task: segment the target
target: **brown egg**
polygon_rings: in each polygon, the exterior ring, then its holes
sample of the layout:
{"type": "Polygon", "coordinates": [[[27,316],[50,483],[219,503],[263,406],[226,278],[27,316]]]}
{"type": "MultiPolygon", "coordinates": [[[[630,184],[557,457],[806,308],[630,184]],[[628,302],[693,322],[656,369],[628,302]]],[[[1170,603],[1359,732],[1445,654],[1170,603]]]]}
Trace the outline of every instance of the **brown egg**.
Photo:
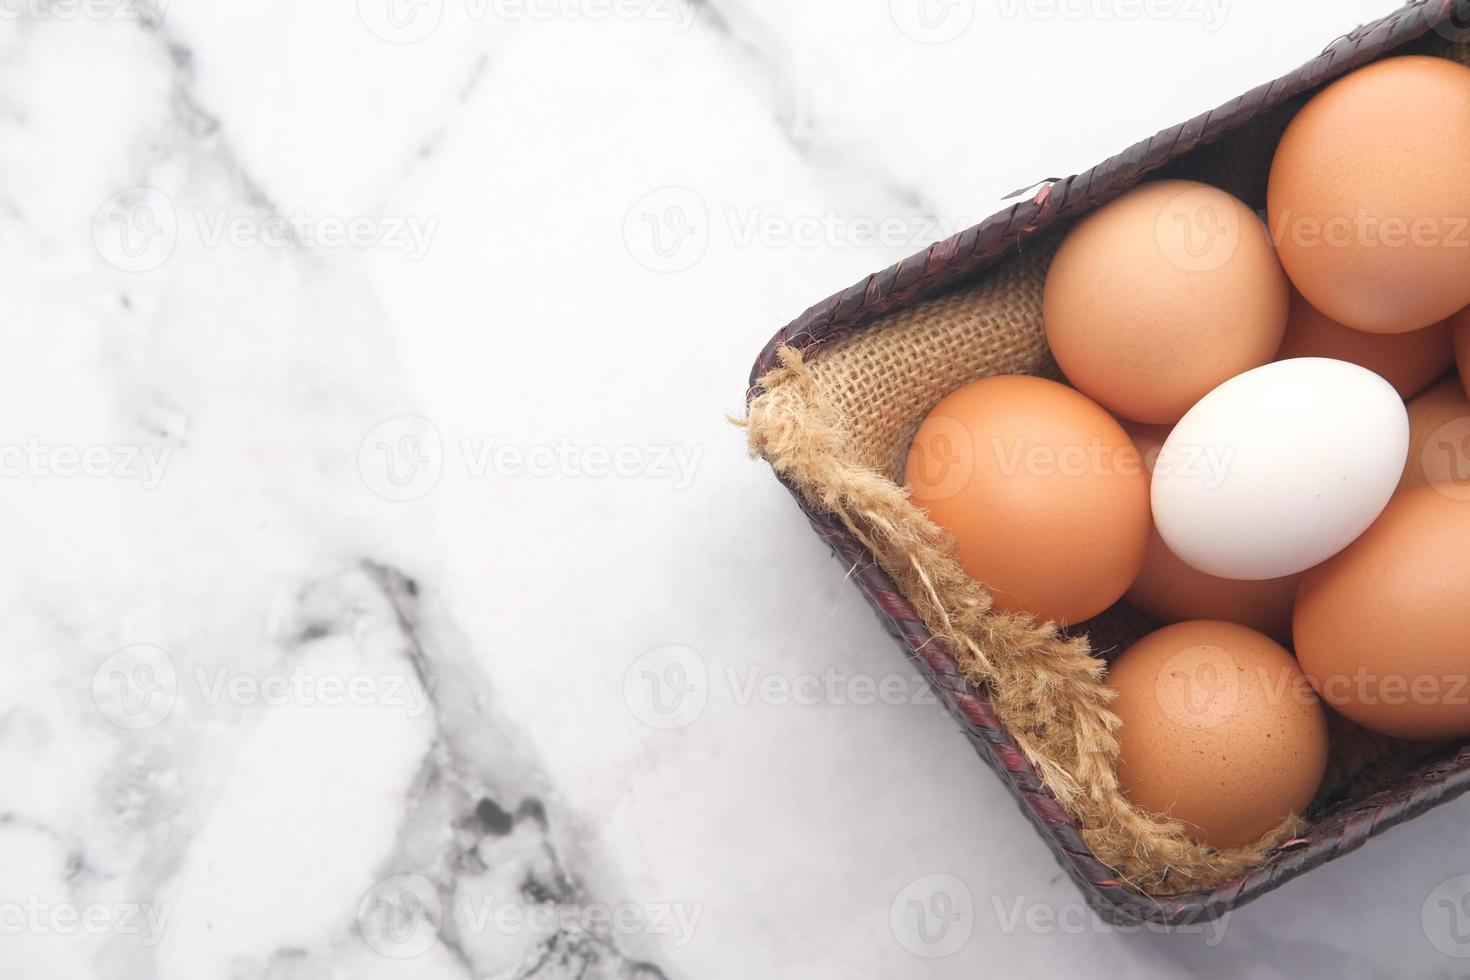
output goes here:
{"type": "Polygon", "coordinates": [[[1464,592],[1470,579],[1470,501],[1456,499],[1429,485],[1400,493],[1374,525],[1349,548],[1305,575],[1298,597],[1294,627],[1299,663],[1324,701],[1363,727],[1392,736],[1417,740],[1451,739],[1470,735],[1470,605],[1464,592]]]}
{"type": "Polygon", "coordinates": [[[1444,321],[1422,329],[1404,333],[1371,333],[1346,327],[1332,320],[1306,302],[1299,292],[1293,291],[1291,310],[1283,343],[1276,360],[1304,357],[1324,357],[1351,362],[1375,372],[1390,382],[1404,399],[1410,399],[1448,371],[1455,361],[1454,347],[1449,323],[1444,321]]]}
{"type": "Polygon", "coordinates": [[[1308,102],[1288,127],[1275,154],[1269,181],[1268,206],[1271,232],[1290,279],[1312,305],[1337,322],[1356,329],[1384,333],[1406,332],[1438,323],[1470,303],[1470,69],[1439,57],[1409,56],[1379,61],[1337,80],[1308,102]]]}
{"type": "MultiPolygon", "coordinates": [[[[1128,602],[1157,622],[1166,624],[1203,619],[1230,621],[1256,629],[1285,644],[1290,644],[1292,611],[1300,575],[1262,581],[1227,580],[1208,575],[1189,566],[1171,552],[1156,529],[1151,529],[1149,546],[1141,572],[1124,597],[1128,602]]],[[[1124,423],[1150,472],[1167,438],[1171,427],[1124,423]]]]}
{"type": "Polygon", "coordinates": [[[1459,374],[1463,387],[1470,394],[1470,307],[1453,317],[1451,322],[1459,374]]]}
{"type": "Polygon", "coordinates": [[[1198,619],[1221,620],[1250,627],[1286,644],[1291,642],[1292,614],[1300,575],[1261,581],[1226,580],[1210,576],[1189,566],[1171,552],[1156,530],[1152,532],[1142,572],[1125,596],[1128,602],[1157,622],[1166,624],[1198,619]]]}
{"type": "Polygon", "coordinates": [[[1138,573],[1144,558],[1150,521],[1148,477],[1135,447],[1115,420],[1081,394],[1056,382],[1023,375],[978,380],[946,396],[922,423],[909,452],[905,477],[914,501],[957,540],[957,556],[967,573],[990,591],[998,608],[1063,623],[1077,623],[1100,613],[1117,601],[1138,573]]]}
{"type": "Polygon", "coordinates": [[[1403,490],[1431,484],[1444,486],[1449,495],[1470,500],[1470,402],[1458,378],[1452,374],[1408,403],[1410,427],[1410,450],[1398,489],[1403,490]]]}
{"type": "Polygon", "coordinates": [[[1168,180],[1142,184],[1085,218],[1064,239],[1049,270],[1043,297],[1044,326],[1053,354],[1066,376],[1078,389],[1118,415],[1145,423],[1173,423],[1220,382],[1270,361],[1281,344],[1288,308],[1288,283],[1259,219],[1245,204],[1223,191],[1196,182],[1168,180]]]}
{"type": "Polygon", "coordinates": [[[1220,849],[1254,843],[1292,814],[1301,814],[1314,797],[1324,776],[1328,751],[1327,723],[1320,703],[1289,652],[1263,634],[1240,625],[1215,621],[1193,621],[1165,627],[1136,642],[1110,667],[1106,683],[1119,694],[1112,708],[1121,720],[1119,780],[1125,793],[1136,806],[1183,821],[1198,839],[1220,849]]]}

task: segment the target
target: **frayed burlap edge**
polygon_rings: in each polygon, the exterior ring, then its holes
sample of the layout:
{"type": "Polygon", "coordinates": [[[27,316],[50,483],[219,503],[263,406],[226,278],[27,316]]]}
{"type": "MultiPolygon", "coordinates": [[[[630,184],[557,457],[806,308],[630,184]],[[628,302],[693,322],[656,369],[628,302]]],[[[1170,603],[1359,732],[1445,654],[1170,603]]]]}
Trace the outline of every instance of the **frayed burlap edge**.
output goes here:
{"type": "Polygon", "coordinates": [[[1130,886],[1151,895],[1175,894],[1215,885],[1259,864],[1270,851],[1299,833],[1304,823],[1294,817],[1250,847],[1214,850],[1192,841],[1182,824],[1135,808],[1124,796],[1117,781],[1117,717],[1108,707],[1113,695],[1102,681],[1105,664],[1092,655],[1086,637],[1068,637],[1028,617],[992,611],[989,595],[962,570],[945,535],[890,477],[849,461],[842,419],[797,351],[787,346],[779,352],[782,366],[766,373],[744,421],[752,456],[764,459],[814,506],[837,517],[871,553],[917,611],[927,628],[946,646],[971,683],[987,692],[994,711],[1081,833],[1094,855],[1130,886]]]}

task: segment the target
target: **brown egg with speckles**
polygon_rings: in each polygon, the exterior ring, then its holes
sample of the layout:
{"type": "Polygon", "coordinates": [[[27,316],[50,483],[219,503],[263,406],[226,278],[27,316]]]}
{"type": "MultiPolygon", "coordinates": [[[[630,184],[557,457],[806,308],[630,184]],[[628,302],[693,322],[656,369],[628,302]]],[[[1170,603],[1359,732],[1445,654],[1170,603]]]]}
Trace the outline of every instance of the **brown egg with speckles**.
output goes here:
{"type": "Polygon", "coordinates": [[[1219,383],[1270,361],[1280,346],[1288,312],[1289,284],[1260,218],[1242,202],[1222,190],[1192,181],[1163,180],[1142,184],[1082,219],[1063,240],[1048,271],[1043,298],[1043,320],[1048,343],[1065,376],[1081,391],[1117,415],[1147,424],[1173,423],[1219,383]]]}
{"type": "Polygon", "coordinates": [[[1001,376],[976,381],[946,396],[921,424],[908,455],[905,477],[913,501],[956,540],[956,556],[966,572],[989,591],[997,608],[1063,624],[1079,623],[1104,611],[1121,597],[1142,566],[1150,523],[1148,475],[1128,435],[1109,414],[1075,390],[1049,380],[1025,376],[1001,376]]]}
{"type": "Polygon", "coordinates": [[[1454,345],[1449,322],[1443,321],[1422,329],[1404,333],[1371,333],[1343,326],[1311,306],[1298,292],[1294,291],[1284,340],[1276,360],[1304,357],[1322,357],[1348,361],[1373,371],[1390,382],[1402,398],[1410,399],[1446,373],[1455,362],[1454,345]]]}
{"type": "Polygon", "coordinates": [[[1130,801],[1141,808],[1182,821],[1196,839],[1219,849],[1254,843],[1294,814],[1301,815],[1317,793],[1325,772],[1328,753],[1327,723],[1321,704],[1290,653],[1267,636],[1240,625],[1216,621],[1194,621],[1165,627],[1136,642],[1109,668],[1107,685],[1118,693],[1113,708],[1121,721],[1119,781],[1130,801]]]}
{"type": "Polygon", "coordinates": [[[1470,304],[1470,69],[1445,58],[1406,56],[1377,61],[1332,83],[1310,100],[1290,123],[1278,146],[1269,176],[1268,209],[1271,234],[1290,279],[1312,305],[1334,321],[1359,330],[1389,334],[1417,330],[1443,320],[1470,304]]]}
{"type": "Polygon", "coordinates": [[[1410,426],[1410,448],[1399,487],[1400,491],[1430,484],[1446,487],[1449,493],[1470,499],[1470,401],[1458,377],[1451,375],[1407,403],[1410,426]]]}
{"type": "Polygon", "coordinates": [[[1399,738],[1428,741],[1470,736],[1470,606],[1464,591],[1470,579],[1470,501],[1447,494],[1442,487],[1423,486],[1398,494],[1375,524],[1346,550],[1304,575],[1298,598],[1294,628],[1300,665],[1326,703],[1365,728],[1399,738]]]}
{"type": "MultiPolygon", "coordinates": [[[[1292,612],[1300,575],[1262,581],[1220,579],[1192,568],[1171,552],[1156,529],[1152,529],[1143,569],[1124,597],[1131,605],[1162,625],[1200,619],[1223,620],[1254,628],[1285,644],[1290,644],[1292,612]]],[[[1171,427],[1124,423],[1124,427],[1134,441],[1151,473],[1171,427]]]]}

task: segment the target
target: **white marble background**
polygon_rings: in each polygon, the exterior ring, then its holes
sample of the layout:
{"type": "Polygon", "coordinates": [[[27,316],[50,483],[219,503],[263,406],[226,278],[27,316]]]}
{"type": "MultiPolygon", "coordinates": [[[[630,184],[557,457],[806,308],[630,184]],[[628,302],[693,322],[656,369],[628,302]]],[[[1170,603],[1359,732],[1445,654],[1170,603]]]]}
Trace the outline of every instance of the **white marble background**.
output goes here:
{"type": "Polygon", "coordinates": [[[1208,928],[1187,935],[1120,934],[1096,922],[1002,788],[934,704],[769,472],[747,460],[725,413],[739,412],[749,363],[772,330],[830,292],[994,211],[1006,191],[1073,171],[1298,64],[1389,0],[1059,0],[372,0],[144,5],[144,0],[0,0],[0,323],[10,342],[0,365],[0,976],[22,978],[918,978],[1002,976],[1458,976],[1470,974],[1468,804],[1450,805],[1208,928]]]}

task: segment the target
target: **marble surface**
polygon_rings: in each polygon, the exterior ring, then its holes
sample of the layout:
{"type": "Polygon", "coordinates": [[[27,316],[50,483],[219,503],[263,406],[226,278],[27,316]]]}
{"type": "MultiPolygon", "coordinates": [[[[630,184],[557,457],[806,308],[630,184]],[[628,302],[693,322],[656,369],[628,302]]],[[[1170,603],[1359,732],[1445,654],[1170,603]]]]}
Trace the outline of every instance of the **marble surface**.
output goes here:
{"type": "Polygon", "coordinates": [[[0,366],[0,597],[0,976],[33,978],[847,978],[1101,975],[1397,977],[1470,975],[1470,802],[1451,804],[1216,924],[1182,934],[1122,933],[1096,922],[1012,802],[922,687],[768,471],[746,459],[735,429],[749,363],[772,330],[823,296],[994,211],[1005,192],[1079,168],[1293,66],[1386,6],[1384,0],[1128,2],[999,0],[369,0],[209,5],[196,0],[16,0],[0,6],[0,320],[12,343],[0,366]]]}

